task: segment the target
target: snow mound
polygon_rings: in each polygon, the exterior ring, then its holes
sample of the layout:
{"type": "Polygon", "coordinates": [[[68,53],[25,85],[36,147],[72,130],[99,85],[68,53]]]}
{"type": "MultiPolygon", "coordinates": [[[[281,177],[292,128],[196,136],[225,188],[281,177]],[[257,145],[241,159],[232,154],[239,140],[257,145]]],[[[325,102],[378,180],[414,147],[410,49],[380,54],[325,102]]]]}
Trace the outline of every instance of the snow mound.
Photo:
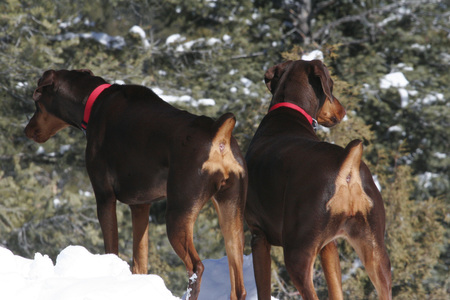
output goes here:
{"type": "MultiPolygon", "coordinates": [[[[108,300],[141,299],[174,300],[179,298],[172,294],[166,287],[162,278],[156,275],[132,275],[128,264],[115,255],[110,254],[100,255],[91,253],[82,246],[68,246],[58,255],[55,266],[47,255],[36,253],[33,259],[27,259],[13,254],[10,250],[0,247],[0,300],[108,300]]],[[[209,259],[203,261],[205,266],[199,299],[212,299],[216,300],[229,299],[230,289],[230,283],[227,256],[217,260],[209,259]]],[[[244,256],[244,282],[247,292],[247,300],[257,300],[257,293],[252,264],[252,255],[244,256]]]]}

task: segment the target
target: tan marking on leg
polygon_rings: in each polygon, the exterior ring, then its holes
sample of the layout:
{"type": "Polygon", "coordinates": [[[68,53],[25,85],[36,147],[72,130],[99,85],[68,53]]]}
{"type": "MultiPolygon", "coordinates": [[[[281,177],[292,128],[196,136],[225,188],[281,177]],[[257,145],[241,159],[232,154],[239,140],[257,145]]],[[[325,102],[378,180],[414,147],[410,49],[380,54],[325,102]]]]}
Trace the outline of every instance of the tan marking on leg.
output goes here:
{"type": "Polygon", "coordinates": [[[356,213],[361,212],[364,216],[373,207],[373,203],[370,197],[365,193],[363,189],[359,171],[362,154],[362,143],[360,143],[351,149],[347,157],[342,165],[335,182],[336,191],[334,195],[327,203],[326,208],[334,215],[343,213],[349,216],[355,216],[356,213]]]}
{"type": "Polygon", "coordinates": [[[212,145],[210,151],[208,159],[203,163],[202,168],[202,172],[206,171],[211,174],[219,171],[224,174],[225,180],[228,179],[230,172],[234,173],[238,175],[242,174],[244,171],[243,167],[239,164],[233,155],[230,145],[231,134],[235,124],[234,118],[229,118],[231,119],[226,120],[223,124],[218,130],[215,136],[212,141],[212,145]]]}

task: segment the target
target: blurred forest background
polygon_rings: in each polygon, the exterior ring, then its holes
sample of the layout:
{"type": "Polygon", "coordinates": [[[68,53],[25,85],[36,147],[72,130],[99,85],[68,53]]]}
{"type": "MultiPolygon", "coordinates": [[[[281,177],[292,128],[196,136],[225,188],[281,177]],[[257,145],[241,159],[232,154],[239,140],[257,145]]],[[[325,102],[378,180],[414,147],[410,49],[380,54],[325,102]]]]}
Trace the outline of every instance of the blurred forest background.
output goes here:
{"type": "MultiPolygon", "coordinates": [[[[380,186],[387,212],[387,247],[392,263],[394,299],[448,299],[450,254],[449,238],[450,204],[449,154],[450,98],[450,2],[443,0],[360,0],[238,0],[109,0],[0,0],[0,245],[21,256],[32,257],[36,251],[54,257],[69,244],[83,245],[94,253],[103,253],[103,243],[96,215],[95,201],[84,165],[85,138],[82,132],[72,128],[64,130],[41,146],[24,137],[23,130],[35,108],[31,96],[42,73],[48,69],[72,69],[87,68],[110,82],[141,84],[157,90],[179,108],[213,117],[229,111],[236,115],[238,123],[234,132],[244,153],[252,136],[268,108],[269,94],[263,82],[264,73],[270,67],[287,59],[297,59],[319,49],[335,79],[335,93],[348,111],[347,119],[333,129],[319,128],[318,134],[324,139],[343,146],[356,137],[364,140],[364,156],[380,186]],[[403,80],[391,81],[394,76],[403,80]]],[[[169,245],[165,232],[164,201],[153,205],[150,217],[150,272],[162,276],[167,286],[179,297],[185,289],[187,282],[184,267],[169,245]]],[[[345,241],[340,241],[345,299],[376,299],[376,293],[354,252],[345,241]]],[[[213,206],[207,205],[197,221],[195,241],[201,258],[219,258],[226,255],[213,206]]],[[[273,295],[280,299],[298,298],[285,270],[281,250],[273,248],[273,295]]],[[[130,211],[123,205],[118,205],[121,257],[130,262],[132,249],[130,211]]],[[[327,298],[325,282],[318,263],[314,282],[321,299],[327,298]]],[[[249,237],[247,232],[246,254],[250,254],[249,237]]]]}

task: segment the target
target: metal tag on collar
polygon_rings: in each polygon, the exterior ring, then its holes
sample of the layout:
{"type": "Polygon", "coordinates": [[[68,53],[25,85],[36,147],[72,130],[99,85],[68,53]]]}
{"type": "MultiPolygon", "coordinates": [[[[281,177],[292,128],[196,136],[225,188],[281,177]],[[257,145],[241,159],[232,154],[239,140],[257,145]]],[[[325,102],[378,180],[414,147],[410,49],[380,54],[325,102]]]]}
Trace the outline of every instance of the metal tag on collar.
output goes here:
{"type": "Polygon", "coordinates": [[[318,121],[316,119],[312,118],[312,126],[315,132],[317,130],[318,126],[318,121]]]}

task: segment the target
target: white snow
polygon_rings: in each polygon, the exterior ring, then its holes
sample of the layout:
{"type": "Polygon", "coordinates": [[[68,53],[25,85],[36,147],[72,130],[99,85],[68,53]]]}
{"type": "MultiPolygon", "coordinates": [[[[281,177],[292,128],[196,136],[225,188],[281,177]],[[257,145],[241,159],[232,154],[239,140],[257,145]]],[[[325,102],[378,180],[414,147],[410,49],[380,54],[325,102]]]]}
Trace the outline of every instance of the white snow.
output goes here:
{"type": "Polygon", "coordinates": [[[70,145],[61,145],[60,148],[59,153],[62,154],[63,154],[71,149],[72,146],[70,145]]]}
{"type": "Polygon", "coordinates": [[[191,51],[192,47],[196,45],[205,45],[211,47],[222,42],[219,38],[212,37],[207,39],[203,38],[199,38],[197,39],[184,42],[187,39],[179,34],[173,34],[166,39],[166,45],[169,46],[173,44],[177,44],[176,45],[175,51],[181,53],[188,51],[191,51]]]}
{"type": "Polygon", "coordinates": [[[407,90],[405,88],[409,83],[409,82],[406,78],[402,72],[393,72],[386,75],[380,79],[380,88],[384,89],[388,89],[392,87],[397,88],[400,95],[401,101],[401,107],[403,108],[407,106],[409,102],[409,94],[407,90]]]}
{"type": "Polygon", "coordinates": [[[93,197],[93,194],[91,193],[93,192],[80,190],[78,191],[79,195],[86,197],[93,197]]]}
{"type": "Polygon", "coordinates": [[[436,152],[432,154],[439,159],[444,159],[448,156],[447,155],[446,153],[436,152]]]}
{"type": "Polygon", "coordinates": [[[16,85],[16,89],[24,89],[28,87],[28,83],[26,82],[18,82],[16,85]]]}
{"type": "Polygon", "coordinates": [[[404,63],[398,63],[396,67],[400,70],[407,71],[412,71],[415,69],[412,66],[408,65],[407,65],[404,63]]]}
{"type": "Polygon", "coordinates": [[[131,27],[129,31],[131,33],[136,34],[141,37],[140,38],[144,39],[146,38],[146,34],[145,31],[139,26],[135,25],[131,27]]]}
{"type": "Polygon", "coordinates": [[[433,102],[442,101],[444,100],[444,95],[441,93],[430,93],[432,94],[428,94],[421,100],[422,104],[427,104],[429,105],[435,103],[433,102]]]}
{"type": "Polygon", "coordinates": [[[396,125],[392,126],[388,128],[388,132],[404,132],[404,130],[402,126],[400,125],[396,125]]]}
{"type": "Polygon", "coordinates": [[[212,8],[216,7],[216,4],[217,0],[206,0],[207,5],[212,8]]]}
{"type": "Polygon", "coordinates": [[[83,246],[69,246],[62,251],[57,258],[55,266],[49,256],[36,253],[33,260],[14,255],[10,250],[0,247],[0,290],[1,298],[5,300],[75,300],[82,299],[86,300],[145,299],[178,299],[166,288],[162,279],[156,275],[132,275],[128,264],[113,254],[101,255],[95,255],[88,252],[83,246]]]}
{"type": "Polygon", "coordinates": [[[93,32],[89,33],[83,33],[79,35],[81,37],[87,39],[93,39],[109,48],[118,49],[120,49],[125,46],[125,41],[123,37],[119,36],[111,36],[105,33],[99,32],[93,32]]]}
{"type": "Polygon", "coordinates": [[[189,282],[191,283],[195,283],[196,279],[197,279],[197,275],[195,273],[189,278],[189,282]]]}
{"type": "Polygon", "coordinates": [[[46,152],[44,147],[43,146],[39,146],[36,152],[37,155],[41,155],[46,153],[44,152],[46,152]]]}
{"type": "Polygon", "coordinates": [[[124,85],[125,83],[125,81],[118,79],[117,79],[113,81],[113,84],[124,85]]]}
{"type": "Polygon", "coordinates": [[[146,34],[145,31],[139,26],[135,25],[131,27],[129,31],[131,34],[135,34],[139,36],[140,37],[143,44],[143,47],[147,49],[148,48],[150,47],[150,44],[146,38],[146,34]]]}
{"type": "Polygon", "coordinates": [[[414,49],[418,49],[418,50],[423,52],[426,51],[426,50],[431,48],[431,45],[429,44],[425,45],[421,45],[417,43],[415,43],[411,45],[411,48],[414,49]]]}
{"type": "Polygon", "coordinates": [[[254,83],[249,79],[245,77],[241,77],[240,80],[240,81],[244,86],[248,88],[249,87],[254,83]]]}
{"type": "Polygon", "coordinates": [[[197,101],[198,105],[209,106],[215,106],[215,104],[216,104],[214,99],[206,98],[202,99],[200,99],[197,101]]]}
{"type": "Polygon", "coordinates": [[[177,33],[178,34],[173,34],[168,37],[167,37],[166,41],[166,45],[169,45],[176,42],[181,42],[185,40],[186,38],[181,36],[181,35],[177,33]]]}
{"type": "Polygon", "coordinates": [[[158,87],[151,87],[152,91],[155,93],[165,101],[169,103],[181,102],[188,103],[194,107],[203,106],[215,106],[216,104],[215,100],[210,98],[205,98],[199,99],[197,100],[188,95],[177,96],[171,95],[166,95],[162,89],[158,87]]]}
{"type": "Polygon", "coordinates": [[[398,88],[402,88],[406,87],[409,83],[409,82],[406,78],[402,72],[394,72],[386,75],[380,79],[380,88],[385,89],[387,89],[391,87],[398,88]]]}
{"type": "MultiPolygon", "coordinates": [[[[5,300],[110,300],[135,299],[147,299],[170,300],[180,299],[167,289],[162,278],[156,275],[132,275],[128,264],[115,255],[111,254],[93,254],[81,246],[67,246],[57,257],[55,266],[47,255],[36,253],[33,259],[27,259],[13,254],[10,250],[0,247],[0,299],[5,300]]],[[[208,259],[203,261],[205,268],[202,278],[202,283],[199,299],[212,299],[216,300],[229,299],[230,285],[227,257],[216,260],[208,259]]],[[[257,299],[252,263],[252,255],[244,256],[244,281],[247,292],[247,300],[253,300],[257,299]]],[[[195,281],[197,276],[192,276],[189,280],[195,281]]]]}
{"type": "Polygon", "coordinates": [[[304,60],[308,61],[315,60],[323,60],[324,58],[322,51],[318,50],[314,50],[308,53],[303,54],[301,59],[304,60]]]}
{"type": "Polygon", "coordinates": [[[230,43],[232,39],[230,35],[226,34],[222,36],[222,38],[225,43],[230,43]]]}
{"type": "Polygon", "coordinates": [[[425,188],[429,188],[433,186],[432,180],[439,177],[440,175],[435,173],[427,172],[424,173],[419,175],[419,184],[423,186],[425,188]]]}
{"type": "Polygon", "coordinates": [[[209,38],[206,43],[209,46],[213,46],[217,43],[221,43],[221,40],[217,38],[209,38]]]}
{"type": "Polygon", "coordinates": [[[58,41],[69,40],[76,38],[92,39],[105,46],[109,48],[116,49],[122,49],[126,45],[125,40],[122,36],[111,36],[105,33],[101,32],[76,33],[71,32],[67,32],[67,33],[54,36],[53,39],[58,41]]]}
{"type": "Polygon", "coordinates": [[[401,107],[404,108],[408,105],[409,101],[409,95],[407,90],[403,88],[399,88],[398,91],[400,95],[401,101],[401,107]]]}

